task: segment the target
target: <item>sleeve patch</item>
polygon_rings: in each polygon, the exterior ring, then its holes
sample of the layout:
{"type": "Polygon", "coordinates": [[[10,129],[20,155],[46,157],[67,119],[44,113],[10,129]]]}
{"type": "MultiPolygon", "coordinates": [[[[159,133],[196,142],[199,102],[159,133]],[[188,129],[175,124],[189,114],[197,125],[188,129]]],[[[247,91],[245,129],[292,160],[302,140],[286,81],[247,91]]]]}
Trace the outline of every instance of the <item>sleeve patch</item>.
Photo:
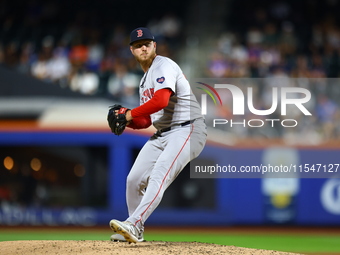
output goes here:
{"type": "Polygon", "coordinates": [[[157,82],[161,84],[165,81],[165,77],[162,76],[162,77],[156,79],[157,82]]]}

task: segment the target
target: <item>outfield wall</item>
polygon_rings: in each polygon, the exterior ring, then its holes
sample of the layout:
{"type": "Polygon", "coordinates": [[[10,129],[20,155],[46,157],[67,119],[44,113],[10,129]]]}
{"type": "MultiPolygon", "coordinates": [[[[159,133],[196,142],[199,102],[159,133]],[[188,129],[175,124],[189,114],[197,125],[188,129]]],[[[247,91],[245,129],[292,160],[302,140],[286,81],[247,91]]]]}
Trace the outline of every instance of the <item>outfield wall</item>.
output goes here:
{"type": "MultiPolygon", "coordinates": [[[[186,167],[179,177],[167,191],[161,204],[149,219],[147,224],[154,225],[225,225],[248,224],[256,225],[269,224],[316,225],[340,225],[340,178],[320,178],[316,175],[304,178],[267,178],[272,176],[265,176],[261,178],[252,178],[246,175],[235,178],[230,178],[226,175],[218,176],[211,178],[190,178],[190,168],[186,167]]],[[[103,131],[57,131],[42,131],[24,132],[0,132],[0,145],[2,149],[1,161],[6,157],[6,147],[20,151],[22,147],[42,147],[46,146],[79,147],[106,147],[105,178],[105,206],[87,206],[84,198],[84,205],[78,206],[69,205],[65,206],[23,205],[2,199],[0,207],[0,225],[7,225],[106,225],[112,217],[124,220],[127,216],[127,211],[125,199],[125,183],[127,175],[137,151],[148,139],[148,135],[135,135],[129,132],[119,137],[103,131]]],[[[258,166],[265,164],[294,164],[298,166],[308,164],[320,165],[334,164],[331,177],[339,177],[340,169],[335,170],[336,164],[340,163],[339,156],[340,148],[294,148],[290,147],[256,148],[242,148],[224,147],[208,143],[201,155],[200,159],[210,160],[213,164],[226,165],[230,164],[238,169],[242,166],[258,166]]],[[[84,154],[87,161],[86,167],[91,168],[91,177],[84,177],[80,184],[80,196],[89,196],[98,188],[93,180],[100,178],[101,171],[96,172],[96,165],[91,162],[91,154],[84,154]]],[[[0,184],[2,188],[9,184],[4,181],[8,176],[4,174],[6,169],[0,168],[0,184]]],[[[16,177],[11,175],[9,180],[13,181],[16,177]]]]}

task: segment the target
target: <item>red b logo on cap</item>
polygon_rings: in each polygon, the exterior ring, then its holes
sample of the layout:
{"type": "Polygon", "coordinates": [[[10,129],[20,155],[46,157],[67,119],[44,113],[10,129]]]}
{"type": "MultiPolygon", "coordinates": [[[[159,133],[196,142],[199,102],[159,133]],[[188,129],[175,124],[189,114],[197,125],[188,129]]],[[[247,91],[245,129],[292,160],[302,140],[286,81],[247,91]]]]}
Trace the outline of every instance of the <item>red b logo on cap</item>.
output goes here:
{"type": "Polygon", "coordinates": [[[143,36],[143,32],[140,28],[138,31],[137,29],[137,37],[142,37],[143,36]]]}

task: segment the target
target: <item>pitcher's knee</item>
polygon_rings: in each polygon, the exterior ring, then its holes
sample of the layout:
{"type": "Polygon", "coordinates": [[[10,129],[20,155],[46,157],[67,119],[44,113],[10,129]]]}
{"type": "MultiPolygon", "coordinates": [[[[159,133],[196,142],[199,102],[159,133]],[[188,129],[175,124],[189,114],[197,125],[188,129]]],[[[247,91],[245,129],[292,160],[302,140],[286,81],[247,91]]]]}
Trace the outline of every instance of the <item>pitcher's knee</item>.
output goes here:
{"type": "Polygon", "coordinates": [[[135,185],[141,182],[141,177],[137,175],[135,175],[129,174],[127,178],[126,182],[128,186],[131,185],[135,185]]]}
{"type": "Polygon", "coordinates": [[[128,191],[133,193],[137,192],[139,194],[143,194],[147,185],[145,181],[139,176],[136,176],[128,175],[126,183],[126,186],[128,191]]]}

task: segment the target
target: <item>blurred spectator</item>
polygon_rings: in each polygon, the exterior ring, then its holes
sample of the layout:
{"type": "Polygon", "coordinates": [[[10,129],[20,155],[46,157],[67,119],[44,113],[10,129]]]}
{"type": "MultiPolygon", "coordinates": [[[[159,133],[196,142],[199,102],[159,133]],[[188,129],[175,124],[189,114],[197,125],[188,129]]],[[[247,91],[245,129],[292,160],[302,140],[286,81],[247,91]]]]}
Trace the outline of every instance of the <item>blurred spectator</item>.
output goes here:
{"type": "Polygon", "coordinates": [[[46,57],[48,59],[50,59],[52,57],[54,48],[54,40],[53,36],[47,35],[49,36],[44,37],[42,41],[42,46],[40,50],[46,57]]]}
{"type": "Polygon", "coordinates": [[[47,65],[48,61],[47,56],[43,53],[39,53],[38,58],[37,60],[32,63],[31,70],[32,75],[37,78],[42,80],[49,81],[48,69],[47,65]]]}
{"type": "Polygon", "coordinates": [[[246,47],[238,42],[235,42],[232,47],[231,50],[230,55],[232,60],[236,62],[238,64],[247,64],[249,56],[248,57],[248,52],[246,47]]]}
{"type": "MultiPolygon", "coordinates": [[[[265,110],[266,109],[270,109],[272,105],[274,91],[273,93],[273,88],[277,88],[279,90],[284,87],[289,87],[292,85],[289,77],[281,66],[277,66],[273,68],[273,69],[269,74],[264,81],[264,89],[262,93],[262,104],[265,110]]],[[[278,97],[278,105],[280,105],[281,101],[280,102],[281,97],[278,97]]]]}
{"type": "Polygon", "coordinates": [[[323,59],[322,58],[320,54],[315,53],[315,54],[312,55],[311,60],[311,76],[314,78],[326,78],[326,73],[324,69],[323,59]]]}
{"type": "Polygon", "coordinates": [[[316,112],[318,119],[320,122],[322,130],[321,130],[324,136],[324,139],[328,140],[329,139],[334,138],[335,132],[335,121],[339,110],[339,106],[325,95],[321,94],[318,97],[318,103],[316,108],[316,112]]]}
{"type": "Polygon", "coordinates": [[[290,22],[283,22],[282,27],[282,31],[279,37],[279,41],[281,53],[284,56],[294,54],[297,48],[297,37],[294,32],[294,27],[292,23],[290,22]]]}
{"type": "Polygon", "coordinates": [[[236,38],[235,38],[234,34],[226,32],[225,32],[218,38],[217,43],[218,50],[222,52],[222,53],[226,55],[230,55],[231,53],[233,44],[236,42],[236,38]]]}
{"type": "Polygon", "coordinates": [[[326,41],[325,43],[330,45],[331,47],[336,48],[338,49],[340,46],[340,32],[339,28],[334,24],[333,23],[326,25],[325,31],[326,35],[326,41]]]}
{"type": "Polygon", "coordinates": [[[263,43],[265,46],[269,46],[269,47],[277,45],[279,40],[278,36],[277,29],[276,25],[273,23],[269,22],[267,23],[266,23],[264,28],[263,43]]]}
{"type": "Polygon", "coordinates": [[[224,57],[223,54],[217,51],[215,51],[210,55],[210,59],[208,63],[206,71],[208,76],[209,77],[214,78],[218,78],[227,77],[230,73],[230,66],[224,57]]]}
{"type": "Polygon", "coordinates": [[[83,94],[92,95],[96,94],[96,93],[98,89],[100,80],[97,74],[89,70],[84,67],[83,67],[79,69],[72,75],[71,74],[70,82],[70,86],[71,90],[76,91],[77,91],[83,94]]]}
{"type": "Polygon", "coordinates": [[[89,44],[88,49],[88,57],[86,63],[87,68],[92,71],[97,72],[99,71],[100,65],[104,55],[104,50],[103,46],[99,43],[99,41],[97,37],[94,37],[89,44]]]}
{"type": "Polygon", "coordinates": [[[308,64],[308,60],[306,56],[304,55],[300,55],[296,57],[296,62],[295,67],[291,72],[291,77],[296,78],[303,78],[301,77],[307,78],[311,77],[310,69],[308,64]]]}
{"type": "Polygon", "coordinates": [[[139,76],[135,74],[128,71],[127,66],[123,63],[117,62],[114,68],[114,72],[112,74],[109,78],[108,83],[108,93],[113,99],[129,105],[130,106],[138,106],[138,90],[140,78],[139,76]]]}
{"type": "Polygon", "coordinates": [[[72,64],[73,65],[78,67],[82,66],[86,63],[88,59],[89,51],[88,46],[83,43],[81,38],[76,38],[72,46],[71,47],[69,54],[70,61],[72,64]]]}
{"type": "Polygon", "coordinates": [[[247,42],[247,43],[250,47],[255,45],[259,45],[259,44],[263,43],[264,36],[262,31],[255,27],[251,27],[247,32],[246,38],[247,42]]]}
{"type": "Polygon", "coordinates": [[[19,62],[16,68],[16,70],[20,72],[21,73],[28,75],[31,74],[31,66],[33,59],[34,54],[34,50],[33,46],[31,42],[25,42],[21,47],[21,52],[19,62]]]}
{"type": "Polygon", "coordinates": [[[42,46],[38,54],[38,58],[37,59],[33,61],[31,68],[32,75],[37,78],[43,80],[47,82],[51,82],[52,81],[50,76],[49,67],[49,62],[53,55],[53,46],[54,40],[52,36],[47,36],[43,39],[42,44],[42,46]]]}
{"type": "Polygon", "coordinates": [[[314,24],[311,32],[312,34],[311,42],[311,47],[314,48],[318,51],[323,47],[324,43],[324,38],[321,24],[317,23],[318,24],[314,24]]]}
{"type": "Polygon", "coordinates": [[[70,70],[71,66],[68,57],[65,53],[65,51],[61,48],[56,48],[53,53],[53,54],[52,58],[48,61],[47,66],[47,70],[48,74],[47,75],[50,80],[54,83],[58,84],[62,87],[66,87],[67,85],[67,80],[70,70]]]}

